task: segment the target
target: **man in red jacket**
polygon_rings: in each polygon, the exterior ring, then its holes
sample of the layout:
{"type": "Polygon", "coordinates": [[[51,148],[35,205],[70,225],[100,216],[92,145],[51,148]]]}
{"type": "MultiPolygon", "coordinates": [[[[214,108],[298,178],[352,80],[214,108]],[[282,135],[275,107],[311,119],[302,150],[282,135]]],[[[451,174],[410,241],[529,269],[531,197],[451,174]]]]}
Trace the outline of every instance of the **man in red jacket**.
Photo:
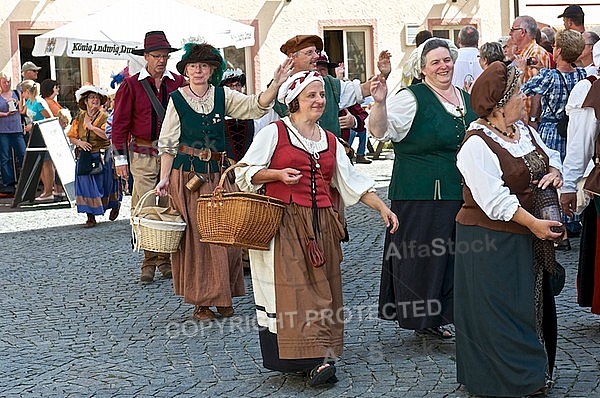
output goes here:
{"type": "MultiPolygon", "coordinates": [[[[127,181],[130,171],[133,177],[133,185],[131,205],[135,207],[140,197],[155,187],[160,177],[160,159],[156,148],[163,118],[170,94],[185,83],[185,78],[166,69],[169,53],[178,50],[170,45],[163,31],[152,31],[145,34],[144,48],[131,51],[135,55],[143,55],[147,65],[139,73],[125,79],[116,93],[112,127],[112,142],[115,149],[115,162],[117,174],[127,181]],[[156,101],[151,101],[152,95],[156,101]]],[[[141,268],[141,282],[145,284],[153,282],[156,267],[166,279],[172,277],[170,257],[170,253],[159,253],[144,251],[144,258],[141,268]]]]}

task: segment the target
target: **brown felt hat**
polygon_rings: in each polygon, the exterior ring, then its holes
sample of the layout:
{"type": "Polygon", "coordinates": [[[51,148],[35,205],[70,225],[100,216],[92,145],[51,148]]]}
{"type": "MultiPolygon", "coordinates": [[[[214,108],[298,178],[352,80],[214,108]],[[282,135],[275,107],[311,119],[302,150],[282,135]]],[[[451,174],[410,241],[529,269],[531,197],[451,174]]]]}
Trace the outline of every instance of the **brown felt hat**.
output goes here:
{"type": "Polygon", "coordinates": [[[318,52],[323,50],[323,43],[322,39],[318,36],[314,35],[297,35],[289,40],[281,46],[280,51],[287,55],[298,51],[311,46],[315,46],[318,52]]]}
{"type": "Polygon", "coordinates": [[[218,50],[210,44],[202,43],[186,43],[184,46],[185,53],[176,65],[178,72],[183,75],[185,74],[185,68],[187,64],[200,62],[208,64],[218,69],[222,67],[223,59],[218,50]]]}
{"type": "Polygon", "coordinates": [[[505,106],[507,102],[520,88],[520,76],[522,72],[513,66],[507,67],[502,61],[495,61],[488,66],[475,81],[472,87],[470,101],[473,111],[480,117],[484,117],[490,115],[495,108],[501,108],[505,106]]]}

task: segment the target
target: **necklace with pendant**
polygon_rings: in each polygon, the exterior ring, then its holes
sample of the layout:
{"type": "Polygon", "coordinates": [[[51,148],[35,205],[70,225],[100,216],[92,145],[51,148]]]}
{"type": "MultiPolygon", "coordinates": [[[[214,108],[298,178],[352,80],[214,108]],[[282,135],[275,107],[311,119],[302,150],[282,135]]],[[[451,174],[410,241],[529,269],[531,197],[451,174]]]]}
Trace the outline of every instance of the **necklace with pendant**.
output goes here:
{"type": "Polygon", "coordinates": [[[488,126],[492,127],[494,129],[499,132],[506,137],[513,140],[516,134],[516,129],[513,123],[509,126],[511,130],[512,131],[504,131],[499,128],[486,117],[482,118],[484,119],[488,126]]]}
{"type": "Polygon", "coordinates": [[[455,96],[458,103],[458,105],[456,104],[441,93],[428,84],[426,84],[432,91],[442,98],[448,103],[454,106],[457,113],[458,113],[462,116],[464,116],[464,108],[460,106],[460,99],[459,97],[456,93],[456,89],[454,86],[450,86],[453,88],[453,93],[455,96]]]}

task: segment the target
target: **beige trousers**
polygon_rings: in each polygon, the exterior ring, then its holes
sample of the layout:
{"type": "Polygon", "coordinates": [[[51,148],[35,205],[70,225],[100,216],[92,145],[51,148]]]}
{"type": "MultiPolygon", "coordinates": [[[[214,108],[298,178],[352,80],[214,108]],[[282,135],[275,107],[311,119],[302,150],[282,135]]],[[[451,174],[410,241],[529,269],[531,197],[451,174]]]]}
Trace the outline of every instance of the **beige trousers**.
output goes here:
{"type": "MultiPolygon", "coordinates": [[[[154,189],[160,178],[160,157],[133,152],[129,152],[129,170],[133,177],[133,186],[131,204],[133,210],[143,195],[149,191],[154,189]]],[[[149,266],[157,267],[161,271],[166,268],[170,268],[170,253],[160,253],[144,251],[144,259],[141,268],[149,266]]],[[[145,206],[155,206],[155,196],[150,196],[144,203],[145,206]]],[[[159,206],[168,207],[168,198],[164,197],[159,200],[159,206]]]]}

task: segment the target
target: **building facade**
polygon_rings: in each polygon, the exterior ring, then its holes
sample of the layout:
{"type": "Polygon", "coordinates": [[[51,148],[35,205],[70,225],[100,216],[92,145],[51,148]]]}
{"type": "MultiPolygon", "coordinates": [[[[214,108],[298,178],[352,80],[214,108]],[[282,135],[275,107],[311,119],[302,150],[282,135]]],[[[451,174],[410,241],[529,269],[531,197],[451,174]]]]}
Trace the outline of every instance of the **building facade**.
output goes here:
{"type": "MultiPolygon", "coordinates": [[[[332,0],[325,2],[314,2],[306,0],[254,0],[206,1],[177,0],[182,3],[253,26],[255,30],[255,45],[244,49],[226,48],[222,50],[231,67],[241,67],[246,73],[249,93],[263,90],[271,79],[276,66],[285,59],[279,48],[286,40],[297,34],[315,34],[324,38],[325,48],[332,62],[345,62],[347,77],[364,80],[376,73],[376,57],[381,50],[389,50],[392,54],[392,64],[395,71],[399,71],[403,63],[414,48],[414,37],[418,31],[428,29],[438,36],[456,40],[459,30],[466,25],[474,25],[480,30],[480,45],[506,35],[516,15],[531,15],[542,24],[562,28],[562,19],[557,18],[566,5],[563,1],[509,0],[402,0],[396,1],[332,0]]],[[[34,58],[31,54],[36,36],[121,2],[135,0],[96,0],[92,2],[73,0],[0,0],[0,65],[0,69],[12,76],[14,85],[20,80],[20,66],[27,61],[32,61],[43,67],[38,80],[50,77],[59,81],[62,90],[59,102],[74,107],[73,92],[86,81],[108,88],[112,75],[126,66],[126,62],[93,58],[47,57],[34,58]]],[[[597,27],[600,23],[600,2],[579,1],[586,14],[586,26],[597,27]]],[[[168,10],[151,10],[164,13],[164,24],[178,24],[177,18],[170,19],[168,10]]],[[[389,79],[392,87],[400,82],[400,74],[393,72],[389,79]]],[[[134,24],[140,16],[132,15],[130,23],[134,24]]],[[[135,37],[130,40],[142,41],[144,37],[135,37]]],[[[198,30],[201,31],[202,21],[198,21],[198,30]]],[[[178,47],[182,43],[170,43],[178,47]]]]}

